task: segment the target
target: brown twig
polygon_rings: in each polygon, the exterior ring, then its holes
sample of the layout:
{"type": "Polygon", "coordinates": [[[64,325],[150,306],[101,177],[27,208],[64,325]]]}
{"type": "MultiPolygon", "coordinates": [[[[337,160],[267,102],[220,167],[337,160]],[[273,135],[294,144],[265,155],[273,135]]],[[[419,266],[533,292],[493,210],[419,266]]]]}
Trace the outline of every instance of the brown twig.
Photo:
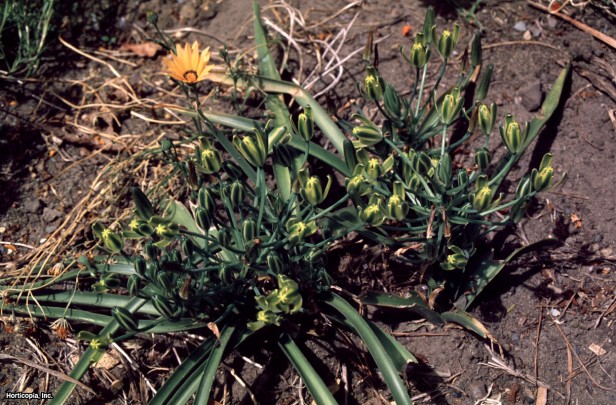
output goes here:
{"type": "Polygon", "coordinates": [[[537,328],[537,333],[535,341],[534,366],[535,387],[537,387],[538,375],[538,361],[539,341],[541,332],[543,313],[543,304],[541,301],[539,311],[538,327],[537,328]]]}
{"type": "Polygon", "coordinates": [[[616,49],[616,39],[608,36],[564,14],[557,12],[553,12],[547,7],[541,4],[534,2],[530,0],[526,0],[531,6],[556,16],[568,22],[583,31],[591,35],[615,49],[616,49]]]}

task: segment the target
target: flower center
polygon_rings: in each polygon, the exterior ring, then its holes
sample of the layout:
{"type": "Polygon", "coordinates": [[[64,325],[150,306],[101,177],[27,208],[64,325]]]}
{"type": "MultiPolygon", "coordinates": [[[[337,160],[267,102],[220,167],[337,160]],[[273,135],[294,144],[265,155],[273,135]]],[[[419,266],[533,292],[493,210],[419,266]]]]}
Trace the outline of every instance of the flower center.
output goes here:
{"type": "Polygon", "coordinates": [[[187,71],[183,74],[184,79],[189,83],[193,83],[197,81],[198,76],[196,72],[197,71],[191,70],[187,71]]]}

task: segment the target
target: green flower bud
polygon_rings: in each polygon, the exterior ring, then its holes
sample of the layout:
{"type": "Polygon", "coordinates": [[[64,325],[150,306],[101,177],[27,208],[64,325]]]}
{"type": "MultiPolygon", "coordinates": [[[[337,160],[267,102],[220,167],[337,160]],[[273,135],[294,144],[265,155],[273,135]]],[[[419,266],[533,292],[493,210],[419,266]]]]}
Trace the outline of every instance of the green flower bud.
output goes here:
{"type": "Polygon", "coordinates": [[[345,184],[347,192],[351,194],[356,194],[360,196],[364,196],[368,194],[371,190],[370,184],[366,178],[361,174],[357,174],[351,178],[346,180],[345,184]]]}
{"type": "Polygon", "coordinates": [[[208,188],[202,187],[198,193],[198,207],[206,211],[211,214],[215,213],[216,207],[215,200],[212,191],[208,188]]]}
{"type": "Polygon", "coordinates": [[[296,218],[292,218],[287,222],[286,227],[287,231],[289,234],[289,243],[295,244],[307,237],[317,232],[317,227],[315,221],[311,221],[307,223],[302,221],[298,221],[296,218]]]}
{"type": "Polygon", "coordinates": [[[380,226],[384,221],[386,219],[383,213],[382,204],[380,203],[374,203],[376,204],[371,204],[362,209],[363,208],[358,209],[359,218],[364,222],[370,225],[375,226],[380,226]]]}
{"type": "Polygon", "coordinates": [[[435,14],[434,10],[432,6],[429,6],[425,16],[423,28],[423,39],[426,43],[430,43],[431,41],[431,35],[434,24],[435,18],[435,14]]]}
{"type": "Polygon", "coordinates": [[[188,174],[187,179],[188,184],[194,189],[195,189],[200,185],[200,181],[195,164],[195,162],[191,160],[191,161],[184,162],[180,162],[181,164],[185,169],[188,174]]]}
{"type": "Polygon", "coordinates": [[[243,172],[241,168],[236,163],[231,160],[226,160],[222,162],[222,167],[225,173],[232,179],[238,179],[242,178],[243,174],[243,172]]]}
{"type": "Polygon", "coordinates": [[[267,151],[264,142],[259,134],[251,136],[245,136],[244,138],[240,139],[237,135],[233,137],[233,143],[247,161],[255,167],[262,167],[267,157],[267,151]]]}
{"type": "Polygon", "coordinates": [[[316,249],[311,249],[307,255],[306,254],[306,258],[309,264],[314,267],[315,266],[324,266],[326,257],[323,251],[323,250],[315,248],[316,249]]]}
{"type": "Polygon", "coordinates": [[[299,292],[299,286],[295,281],[282,274],[277,275],[279,287],[276,294],[278,302],[277,306],[282,312],[290,314],[297,312],[301,309],[302,303],[302,298],[299,292]]]}
{"type": "Polygon", "coordinates": [[[267,264],[270,270],[275,274],[280,274],[284,272],[284,265],[280,255],[274,252],[270,252],[267,256],[266,258],[267,264]]]}
{"type": "Polygon", "coordinates": [[[139,295],[140,289],[140,280],[139,276],[135,275],[133,275],[128,278],[127,284],[127,288],[128,292],[131,297],[135,297],[139,295]]]}
{"type": "Polygon", "coordinates": [[[393,195],[396,195],[399,199],[403,201],[406,199],[406,195],[404,187],[404,185],[401,181],[397,180],[393,183],[393,195]]]}
{"type": "Polygon", "coordinates": [[[244,186],[239,180],[235,180],[229,188],[229,199],[231,203],[234,208],[238,208],[244,201],[244,186]]]}
{"type": "Polygon", "coordinates": [[[482,58],[481,34],[481,32],[479,29],[475,34],[472,41],[471,46],[471,63],[473,68],[481,64],[482,58]]]}
{"type": "Polygon", "coordinates": [[[528,129],[528,124],[522,129],[518,123],[513,119],[512,115],[507,115],[505,118],[505,125],[501,124],[499,127],[499,133],[507,149],[513,154],[519,153],[522,149],[526,140],[528,129]]]}
{"type": "Polygon", "coordinates": [[[280,316],[269,310],[262,310],[257,313],[256,317],[256,321],[248,323],[248,328],[253,331],[255,331],[267,325],[273,325],[280,326],[281,318],[280,316]]]}
{"type": "Polygon", "coordinates": [[[424,34],[420,32],[416,35],[414,44],[412,45],[410,53],[410,61],[412,65],[419,69],[424,67],[428,61],[430,53],[429,49],[426,45],[425,41],[424,34]]]}
{"type": "Polygon", "coordinates": [[[134,218],[136,219],[131,220],[128,226],[130,230],[139,236],[144,237],[152,235],[154,233],[154,229],[149,222],[140,219],[134,218]]]}
{"type": "Polygon", "coordinates": [[[494,68],[492,64],[488,64],[481,78],[477,87],[476,95],[476,99],[480,101],[485,98],[489,89],[491,78],[494,68]]]}
{"type": "Polygon", "coordinates": [[[300,136],[307,142],[311,140],[314,134],[314,120],[313,113],[311,108],[308,104],[304,109],[304,112],[299,115],[297,124],[297,128],[300,136]]]}
{"type": "Polygon", "coordinates": [[[169,239],[175,237],[179,232],[179,226],[172,222],[161,217],[153,216],[150,222],[154,227],[154,233],[160,237],[169,239]]]}
{"type": "Polygon", "coordinates": [[[457,44],[459,37],[459,26],[456,22],[454,25],[453,32],[446,30],[443,31],[440,38],[437,38],[436,31],[436,26],[433,26],[431,31],[432,41],[435,44],[438,51],[443,58],[446,59],[450,57],[454,49],[457,44]]]}
{"type": "Polygon", "coordinates": [[[478,190],[474,195],[472,201],[472,205],[475,210],[481,212],[487,209],[490,205],[493,197],[491,188],[487,185],[478,190]]]}
{"type": "Polygon", "coordinates": [[[448,255],[445,262],[440,263],[443,270],[464,269],[468,261],[468,255],[460,248],[450,244],[449,248],[453,253],[448,255]]]}
{"type": "Polygon", "coordinates": [[[413,149],[408,152],[409,159],[412,165],[414,170],[421,175],[427,174],[432,167],[432,161],[429,155],[423,152],[415,152],[413,149]]]}
{"type": "Polygon", "coordinates": [[[154,307],[164,318],[169,320],[175,318],[175,310],[170,301],[165,297],[158,294],[155,294],[151,299],[152,304],[154,307]]]}
{"type": "Polygon", "coordinates": [[[199,207],[197,207],[195,211],[195,217],[197,224],[202,230],[207,232],[210,228],[212,224],[212,221],[208,211],[205,210],[199,207]]]}
{"type": "Polygon", "coordinates": [[[157,246],[156,246],[150,241],[146,242],[146,243],[144,247],[149,260],[153,261],[157,260],[159,254],[159,250],[157,246]]]}
{"type": "Polygon", "coordinates": [[[155,11],[151,10],[147,10],[146,13],[146,18],[149,23],[153,25],[157,25],[158,19],[158,15],[155,11]]]}
{"type": "Polygon", "coordinates": [[[173,285],[171,279],[168,274],[164,271],[161,271],[156,274],[156,280],[157,284],[161,287],[163,291],[167,291],[168,292],[172,291],[173,287],[173,285]]]}
{"type": "Polygon", "coordinates": [[[352,134],[361,142],[362,146],[366,146],[370,147],[382,141],[383,139],[383,135],[381,131],[377,128],[371,126],[363,125],[361,126],[353,127],[352,134]]]}
{"type": "Polygon", "coordinates": [[[387,216],[392,219],[400,221],[406,217],[409,211],[409,205],[398,196],[394,194],[390,196],[386,206],[387,216]]]}
{"type": "Polygon", "coordinates": [[[478,110],[478,123],[483,132],[486,136],[490,135],[494,127],[496,119],[497,111],[497,107],[495,103],[492,103],[489,107],[482,103],[479,103],[478,110]]]}
{"type": "Polygon", "coordinates": [[[466,170],[463,169],[458,171],[457,176],[458,186],[465,187],[468,185],[469,179],[468,175],[466,171],[466,170]]]}
{"type": "Polygon", "coordinates": [[[328,193],[332,183],[332,179],[330,175],[328,175],[327,178],[328,179],[325,190],[323,190],[320,179],[316,176],[311,176],[306,182],[304,186],[300,191],[300,194],[304,200],[308,202],[311,205],[315,206],[319,204],[324,201],[328,193]]]}
{"type": "Polygon", "coordinates": [[[372,179],[373,180],[378,178],[383,172],[383,167],[380,161],[376,158],[372,158],[370,159],[369,159],[368,163],[364,170],[364,174],[368,179],[372,179]]]}
{"type": "Polygon", "coordinates": [[[124,245],[124,240],[121,234],[112,232],[109,228],[105,228],[101,235],[102,242],[104,247],[113,253],[119,253],[123,249],[124,245]]]}
{"type": "Polygon", "coordinates": [[[402,114],[402,109],[403,103],[401,100],[400,96],[390,84],[386,82],[385,86],[384,97],[384,106],[386,110],[391,116],[400,118],[402,114]]]}
{"type": "Polygon", "coordinates": [[[364,80],[365,93],[369,99],[374,100],[381,100],[385,89],[385,83],[378,73],[374,67],[369,66],[367,69],[367,74],[364,80]]]}
{"type": "Polygon", "coordinates": [[[416,173],[412,173],[406,180],[407,181],[406,185],[412,192],[416,192],[420,190],[421,186],[422,186],[420,177],[421,176],[416,173]]]}
{"type": "Polygon", "coordinates": [[[136,208],[136,210],[140,218],[145,221],[148,221],[154,214],[153,208],[151,203],[145,194],[137,187],[131,187],[131,192],[132,198],[136,208]]]}
{"type": "Polygon", "coordinates": [[[530,176],[524,176],[520,181],[516,189],[516,198],[520,198],[527,197],[533,190],[533,181],[532,181],[530,176]]]}
{"type": "Polygon", "coordinates": [[[352,171],[354,171],[356,166],[357,166],[358,162],[353,142],[346,138],[343,143],[343,149],[345,162],[348,168],[352,171]]]}
{"type": "Polygon", "coordinates": [[[138,321],[131,312],[124,308],[120,307],[115,307],[111,309],[111,314],[113,318],[119,325],[119,326],[128,331],[136,331],[138,328],[138,321]]]}
{"type": "Polygon", "coordinates": [[[482,171],[486,170],[489,165],[490,165],[491,159],[489,151],[486,148],[482,147],[475,152],[475,160],[478,167],[481,171],[482,171]]]}
{"type": "Polygon", "coordinates": [[[217,150],[212,148],[208,148],[201,151],[201,162],[203,170],[206,174],[216,173],[220,170],[222,163],[221,153],[217,150]]]}
{"type": "Polygon", "coordinates": [[[146,272],[147,266],[147,264],[145,260],[142,256],[137,256],[133,264],[136,274],[140,276],[140,277],[144,277],[146,272]]]}
{"type": "Polygon", "coordinates": [[[538,192],[543,191],[550,187],[551,183],[554,173],[554,169],[550,166],[545,166],[538,171],[535,168],[531,173],[531,177],[533,184],[534,189],[538,192]]]}
{"type": "Polygon", "coordinates": [[[256,221],[250,218],[244,220],[242,224],[242,234],[244,241],[251,241],[255,239],[257,235],[257,228],[256,221]]]}
{"type": "Polygon", "coordinates": [[[458,117],[462,108],[463,108],[464,100],[460,95],[460,89],[456,86],[449,94],[445,95],[441,104],[437,107],[439,114],[441,122],[446,125],[451,125],[458,117]]]}
{"type": "Polygon", "coordinates": [[[160,143],[162,152],[164,157],[169,160],[174,160],[174,159],[176,155],[175,148],[172,142],[172,141],[167,138],[165,138],[160,143]]]}

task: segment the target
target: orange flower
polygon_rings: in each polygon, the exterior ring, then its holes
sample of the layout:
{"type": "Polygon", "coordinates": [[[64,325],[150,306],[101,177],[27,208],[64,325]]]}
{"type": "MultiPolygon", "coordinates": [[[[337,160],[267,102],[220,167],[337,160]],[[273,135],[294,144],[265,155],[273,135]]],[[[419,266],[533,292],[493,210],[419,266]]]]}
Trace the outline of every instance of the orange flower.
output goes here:
{"type": "Polygon", "coordinates": [[[175,79],[186,83],[191,84],[204,80],[209,72],[213,68],[208,63],[210,59],[210,54],[209,47],[199,53],[199,44],[195,41],[190,47],[187,42],[183,48],[179,45],[176,46],[177,53],[171,53],[172,60],[168,58],[163,60],[168,69],[167,74],[175,79]]]}

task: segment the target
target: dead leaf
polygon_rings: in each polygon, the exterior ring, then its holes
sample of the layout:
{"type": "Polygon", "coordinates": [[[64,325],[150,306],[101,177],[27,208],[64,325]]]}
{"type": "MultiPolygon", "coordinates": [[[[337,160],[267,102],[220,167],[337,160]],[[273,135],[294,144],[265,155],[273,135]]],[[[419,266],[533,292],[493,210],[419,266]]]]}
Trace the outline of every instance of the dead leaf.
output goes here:
{"type": "Polygon", "coordinates": [[[147,43],[133,44],[123,44],[120,48],[120,50],[127,50],[132,52],[136,55],[142,57],[146,57],[151,58],[155,56],[158,52],[162,50],[162,47],[158,44],[151,42],[145,42],[147,43]]]}
{"type": "Polygon", "coordinates": [[[572,213],[570,217],[571,221],[575,226],[575,227],[579,229],[582,228],[583,224],[581,218],[577,215],[578,214],[572,213]]]}
{"type": "Polygon", "coordinates": [[[600,346],[594,343],[593,343],[589,346],[589,350],[591,351],[598,356],[601,356],[606,354],[607,353],[605,349],[604,349],[600,346]]]}
{"type": "Polygon", "coordinates": [[[547,388],[545,387],[539,386],[537,390],[537,394],[536,405],[546,405],[547,403],[547,388]]]}
{"type": "Polygon", "coordinates": [[[213,322],[209,322],[207,325],[207,326],[213,333],[216,337],[218,339],[220,339],[220,332],[217,325],[213,322]]]}

